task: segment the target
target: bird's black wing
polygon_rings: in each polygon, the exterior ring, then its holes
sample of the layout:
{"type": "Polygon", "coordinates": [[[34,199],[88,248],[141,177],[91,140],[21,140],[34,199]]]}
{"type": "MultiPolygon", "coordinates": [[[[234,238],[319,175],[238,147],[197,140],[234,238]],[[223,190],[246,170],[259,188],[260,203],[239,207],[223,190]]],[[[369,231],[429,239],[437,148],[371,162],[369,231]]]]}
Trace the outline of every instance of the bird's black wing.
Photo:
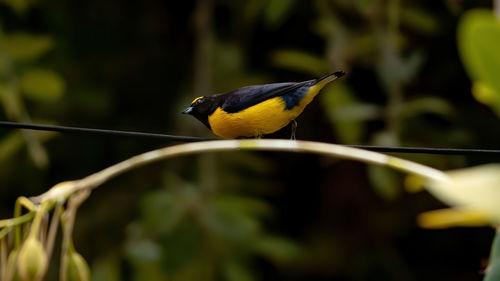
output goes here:
{"type": "Polygon", "coordinates": [[[271,84],[261,85],[243,87],[224,94],[224,101],[220,108],[229,113],[235,113],[269,99],[280,96],[283,96],[296,90],[307,84],[316,81],[314,80],[308,80],[310,81],[298,82],[275,83],[271,84]]]}

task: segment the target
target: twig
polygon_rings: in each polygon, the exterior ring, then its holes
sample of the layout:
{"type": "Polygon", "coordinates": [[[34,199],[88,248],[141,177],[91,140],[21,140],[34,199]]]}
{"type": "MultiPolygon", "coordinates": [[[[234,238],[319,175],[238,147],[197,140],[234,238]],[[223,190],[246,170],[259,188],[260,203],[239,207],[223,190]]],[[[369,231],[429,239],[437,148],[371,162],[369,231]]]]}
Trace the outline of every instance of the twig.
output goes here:
{"type": "Polygon", "coordinates": [[[7,269],[7,246],[6,239],[0,238],[0,276],[3,280],[3,277],[7,269]]]}
{"type": "Polygon", "coordinates": [[[52,255],[56,236],[59,224],[60,216],[62,208],[62,204],[58,203],[56,206],[54,211],[52,215],[52,219],[51,222],[47,236],[47,239],[45,247],[48,261],[49,260],[51,260],[52,255]]]}
{"type": "Polygon", "coordinates": [[[6,228],[15,226],[26,222],[31,220],[33,218],[34,214],[34,212],[30,212],[25,214],[24,215],[9,219],[1,220],[0,221],[0,228],[6,227],[6,228]]]}
{"type": "MultiPolygon", "coordinates": [[[[30,210],[33,216],[34,216],[34,210],[36,210],[36,208],[32,202],[28,199],[26,197],[22,196],[17,199],[16,202],[14,209],[14,218],[13,220],[21,217],[22,209],[23,206],[29,210],[30,210]]],[[[16,249],[20,246],[21,240],[21,230],[19,224],[15,224],[14,227],[15,243],[14,248],[16,249]]]]}
{"type": "Polygon", "coordinates": [[[61,253],[60,278],[60,281],[67,281],[68,250],[73,247],[71,238],[73,230],[74,222],[76,215],[77,210],[90,194],[90,189],[86,189],[80,190],[75,195],[71,196],[68,202],[68,207],[63,216],[63,222],[64,220],[63,229],[63,237],[61,253]]]}
{"type": "MultiPolygon", "coordinates": [[[[61,223],[63,227],[63,238],[61,254],[60,281],[67,281],[68,254],[74,251],[72,240],[72,235],[76,213],[78,208],[88,197],[93,189],[111,179],[128,171],[153,162],[169,158],[205,152],[245,150],[279,151],[301,153],[310,153],[359,161],[373,164],[382,165],[421,176],[428,179],[438,181],[451,182],[450,177],[443,172],[423,165],[396,157],[356,148],[332,144],[307,141],[277,140],[250,140],[231,140],[209,141],[183,144],[168,147],[144,153],[133,157],[79,180],[59,183],[43,194],[29,199],[22,197],[16,202],[15,219],[1,221],[7,226],[19,228],[20,221],[25,222],[35,216],[28,235],[38,235],[42,218],[45,213],[55,205],[56,206],[46,240],[46,248],[50,256],[53,248],[53,242],[55,238],[59,214],[62,210],[62,203],[68,199],[68,208],[61,217],[61,223]],[[30,212],[20,217],[22,205],[26,207],[30,212]]],[[[20,241],[20,230],[16,236],[20,241]]]]}
{"type": "Polygon", "coordinates": [[[30,198],[35,205],[47,200],[53,201],[67,198],[78,191],[85,189],[93,189],[112,178],[124,173],[134,168],[153,162],[168,158],[204,152],[209,152],[235,150],[256,150],[279,151],[302,153],[311,153],[334,157],[361,161],[367,163],[389,166],[396,169],[436,180],[445,181],[449,181],[449,177],[444,173],[438,170],[417,163],[392,156],[340,145],[306,141],[274,140],[261,140],[225,140],[190,143],[172,146],[144,153],[133,157],[77,181],[65,182],[57,185],[39,196],[30,198]]]}

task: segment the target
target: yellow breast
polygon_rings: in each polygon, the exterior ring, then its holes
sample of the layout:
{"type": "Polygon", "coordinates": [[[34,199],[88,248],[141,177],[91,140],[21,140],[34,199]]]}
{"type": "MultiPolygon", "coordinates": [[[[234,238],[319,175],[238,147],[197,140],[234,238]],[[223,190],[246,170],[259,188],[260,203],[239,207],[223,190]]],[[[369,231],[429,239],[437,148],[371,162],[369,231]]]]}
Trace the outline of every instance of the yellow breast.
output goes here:
{"type": "Polygon", "coordinates": [[[321,88],[314,85],[308,91],[305,97],[296,106],[291,109],[286,110],[286,105],[282,97],[277,97],[267,100],[238,112],[234,113],[228,113],[218,107],[214,113],[210,115],[208,119],[212,130],[215,134],[225,138],[250,137],[260,137],[260,136],[273,133],[284,127],[301,114],[306,105],[310,103],[321,88]]]}

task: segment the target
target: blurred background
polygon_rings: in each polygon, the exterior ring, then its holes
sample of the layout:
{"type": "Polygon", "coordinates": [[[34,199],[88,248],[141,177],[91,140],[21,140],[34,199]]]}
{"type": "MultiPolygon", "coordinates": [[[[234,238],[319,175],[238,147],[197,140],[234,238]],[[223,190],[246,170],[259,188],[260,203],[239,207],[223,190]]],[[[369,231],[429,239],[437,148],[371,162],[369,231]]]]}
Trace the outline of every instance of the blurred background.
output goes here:
{"type": "MultiPolygon", "coordinates": [[[[491,9],[491,1],[474,0],[310,0],[272,0],[124,1],[2,0],[0,7],[0,115],[3,120],[208,137],[214,137],[199,121],[179,113],[197,96],[224,92],[246,85],[311,79],[340,69],[348,74],[325,89],[298,119],[297,139],[334,143],[464,148],[497,148],[500,138],[499,120],[492,109],[476,100],[457,48],[457,23],[466,11],[475,8],[491,9]]],[[[135,170],[98,188],[79,210],[75,228],[75,246],[90,264],[94,280],[225,280],[229,281],[288,280],[480,280],[494,232],[491,228],[455,228],[443,230],[419,229],[415,218],[421,212],[444,207],[426,192],[411,194],[404,190],[402,174],[387,169],[311,155],[278,153],[232,152],[177,158],[135,170]]],[[[16,197],[38,195],[58,182],[81,178],[134,155],[174,143],[116,137],[78,136],[0,129],[0,218],[11,218],[16,197]]],[[[398,155],[442,170],[498,161],[494,156],[414,155],[398,155]]],[[[290,138],[289,126],[269,137],[290,138]]],[[[48,280],[56,279],[58,261],[55,257],[48,280]]]]}

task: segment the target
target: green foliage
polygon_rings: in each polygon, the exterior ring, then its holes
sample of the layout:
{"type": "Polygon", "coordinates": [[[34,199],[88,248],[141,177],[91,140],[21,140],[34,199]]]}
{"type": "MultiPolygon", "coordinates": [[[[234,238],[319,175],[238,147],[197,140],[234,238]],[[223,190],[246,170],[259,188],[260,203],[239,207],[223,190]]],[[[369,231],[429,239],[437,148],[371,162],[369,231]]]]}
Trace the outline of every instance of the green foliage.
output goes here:
{"type": "Polygon", "coordinates": [[[440,25],[435,15],[432,14],[427,11],[420,9],[416,7],[403,7],[400,11],[400,15],[401,23],[406,26],[421,33],[425,34],[429,34],[438,33],[440,30],[440,25]]]}
{"type": "Polygon", "coordinates": [[[259,230],[260,226],[254,214],[248,212],[237,204],[237,201],[232,202],[232,200],[224,199],[220,200],[215,200],[209,207],[209,208],[201,217],[203,223],[210,233],[224,240],[233,241],[236,243],[242,243],[249,240],[256,235],[259,230]]]}
{"type": "Polygon", "coordinates": [[[301,249],[296,242],[286,238],[278,236],[262,236],[264,237],[259,237],[255,243],[255,250],[262,255],[277,263],[285,263],[293,261],[300,257],[301,249]]]}
{"type": "MultiPolygon", "coordinates": [[[[280,236],[268,234],[262,223],[262,218],[267,217],[272,213],[271,206],[263,200],[231,192],[217,193],[207,196],[203,188],[196,188],[174,176],[169,178],[170,186],[166,189],[153,191],[145,196],[141,203],[142,218],[134,224],[130,233],[125,251],[129,260],[140,277],[146,275],[155,280],[166,278],[173,280],[183,280],[191,278],[197,267],[221,271],[227,280],[257,280],[255,273],[248,269],[252,266],[254,256],[260,256],[279,264],[285,264],[298,258],[299,248],[295,242],[280,236]]],[[[216,280],[214,273],[208,273],[204,280],[216,280]]]]}
{"type": "Polygon", "coordinates": [[[466,13],[461,20],[458,29],[458,44],[461,56],[467,71],[471,78],[474,84],[473,89],[474,96],[480,101],[487,104],[494,109],[497,114],[500,114],[500,82],[497,76],[500,70],[500,54],[497,52],[500,47],[500,22],[493,12],[488,10],[476,10],[466,13]]]}
{"type": "Polygon", "coordinates": [[[12,132],[2,139],[1,138],[0,145],[0,161],[5,161],[10,158],[14,154],[22,147],[23,143],[23,138],[20,132],[12,132]]]}
{"type": "Polygon", "coordinates": [[[254,275],[250,269],[245,266],[245,265],[232,260],[231,260],[225,264],[224,269],[224,276],[227,281],[253,281],[258,280],[254,275]]]}
{"type": "Polygon", "coordinates": [[[265,21],[270,28],[278,28],[285,21],[287,17],[291,12],[294,4],[295,4],[296,0],[265,0],[266,2],[264,13],[265,21]]]}
{"type": "MultiPolygon", "coordinates": [[[[126,246],[125,251],[130,259],[134,264],[148,264],[158,262],[161,256],[162,249],[160,247],[155,241],[144,239],[145,240],[136,241],[127,245],[126,246]]],[[[168,253],[171,255],[173,253],[168,253]]]]}
{"type": "Polygon", "coordinates": [[[65,85],[63,79],[56,73],[52,71],[41,69],[30,69],[22,74],[20,78],[21,89],[22,89],[24,95],[31,100],[38,101],[55,101],[59,100],[62,96],[65,89],[65,85]]]}
{"type": "Polygon", "coordinates": [[[90,281],[90,269],[87,263],[83,257],[79,253],[72,251],[74,252],[68,253],[67,280],[70,281],[90,281]]]}
{"type": "Polygon", "coordinates": [[[196,257],[201,245],[202,238],[200,229],[194,224],[187,220],[178,225],[170,232],[161,238],[159,242],[163,252],[160,258],[160,265],[163,270],[168,273],[179,271],[196,257]]]}
{"type": "Polygon", "coordinates": [[[401,181],[397,173],[393,170],[386,167],[378,166],[368,166],[367,168],[368,176],[373,184],[375,191],[383,198],[387,200],[395,200],[401,191],[400,184],[401,181]]]}
{"type": "Polygon", "coordinates": [[[9,34],[3,32],[0,37],[0,44],[3,48],[7,55],[13,60],[19,62],[27,62],[38,59],[43,55],[47,53],[53,46],[53,42],[51,37],[44,35],[34,35],[27,33],[22,33],[18,32],[9,34]]]}
{"type": "Polygon", "coordinates": [[[340,141],[343,143],[359,143],[362,139],[364,128],[364,124],[366,121],[380,118],[380,110],[377,105],[364,103],[356,99],[355,94],[345,83],[337,83],[336,87],[329,87],[323,91],[323,93],[320,98],[325,112],[330,119],[335,122],[334,128],[340,141]]]}
{"type": "MultiPolygon", "coordinates": [[[[8,118],[13,121],[30,122],[31,118],[29,113],[24,103],[24,98],[37,102],[41,101],[54,102],[60,100],[65,90],[65,82],[56,72],[33,65],[53,48],[53,39],[47,35],[37,35],[24,32],[7,32],[0,29],[0,100],[8,118]]],[[[48,155],[41,143],[39,137],[31,132],[27,132],[22,134],[23,139],[28,149],[29,154],[35,165],[41,168],[46,167],[48,163],[48,155]]],[[[19,14],[23,14],[28,7],[28,1],[6,1],[5,3],[9,5],[19,14]]],[[[5,141],[6,145],[12,146],[14,138],[5,141]]],[[[8,147],[4,148],[0,147],[0,150],[7,151],[8,147]]]]}
{"type": "Polygon", "coordinates": [[[91,266],[92,274],[92,279],[90,280],[97,281],[118,281],[122,280],[120,273],[119,259],[116,255],[112,255],[108,252],[106,256],[101,256],[94,261],[91,266]]]}
{"type": "Polygon", "coordinates": [[[24,15],[27,11],[32,3],[38,1],[36,0],[2,0],[1,2],[8,6],[13,10],[19,15],[24,15]]]}
{"type": "MultiPolygon", "coordinates": [[[[498,52],[500,45],[500,20],[491,10],[473,10],[468,12],[461,18],[458,28],[458,45],[463,63],[472,81],[472,93],[477,100],[491,107],[496,114],[500,116],[500,82],[497,75],[500,70],[500,56],[498,52]]],[[[458,182],[465,184],[470,180],[469,188],[479,181],[480,185],[475,187],[470,195],[466,196],[464,191],[454,195],[456,186],[446,194],[448,200],[460,202],[459,206],[472,209],[478,209],[481,215],[498,225],[498,217],[500,213],[496,200],[498,191],[498,177],[497,166],[491,165],[465,171],[462,176],[459,171],[456,175],[464,178],[458,182]]],[[[484,281],[491,281],[500,279],[500,232],[498,228],[491,247],[489,264],[485,272],[484,281]]]]}
{"type": "Polygon", "coordinates": [[[274,65],[284,68],[304,72],[316,76],[321,76],[328,72],[328,66],[322,57],[318,57],[317,55],[307,53],[303,51],[293,50],[278,50],[272,54],[272,61],[274,65]]]}
{"type": "MultiPolygon", "coordinates": [[[[497,120],[473,101],[454,52],[455,23],[465,10],[480,3],[464,1],[445,1],[438,5],[415,1],[387,0],[297,0],[196,1],[192,4],[212,3],[209,26],[201,33],[193,28],[198,16],[191,5],[179,5],[155,0],[138,6],[118,1],[91,1],[76,5],[59,5],[53,1],[25,0],[3,0],[0,8],[2,16],[0,39],[0,97],[3,120],[50,123],[204,136],[211,136],[205,127],[180,116],[177,112],[197,95],[192,86],[201,80],[210,82],[202,88],[208,93],[218,93],[247,85],[314,78],[342,68],[348,75],[325,89],[299,119],[298,138],[316,140],[331,128],[334,137],[325,141],[349,144],[385,144],[439,147],[493,147],[498,143],[497,120]],[[202,45],[204,57],[198,58],[195,50],[202,45]],[[196,73],[207,73],[200,80],[196,73]]],[[[304,157],[287,158],[279,154],[241,153],[223,156],[203,167],[182,159],[168,168],[172,182],[165,183],[166,189],[159,188],[155,177],[165,173],[164,167],[154,167],[126,178],[126,184],[97,193],[77,216],[79,241],[92,268],[93,280],[272,280],[353,279],[380,278],[382,269],[404,279],[454,280],[477,274],[480,266],[457,267],[456,245],[468,241],[462,252],[466,257],[482,256],[488,246],[481,235],[490,229],[462,230],[438,234],[415,232],[413,217],[422,210],[436,207],[436,202],[428,196],[400,196],[400,176],[384,169],[363,168],[334,161],[304,157]],[[437,254],[447,260],[437,272],[432,257],[437,254]],[[366,258],[369,254],[378,258],[376,263],[366,258]],[[448,243],[436,243],[443,235],[448,243]],[[126,243],[121,239],[126,228],[126,243]],[[381,203],[380,197],[391,201],[381,203]]],[[[68,136],[58,137],[26,131],[1,132],[0,141],[2,214],[10,214],[11,199],[21,194],[33,194],[56,181],[80,176],[158,145],[145,141],[68,136]],[[33,163],[48,170],[33,169],[33,163]]],[[[474,71],[472,90],[474,97],[499,112],[495,62],[498,56],[495,19],[488,10],[464,43],[474,71]]],[[[446,170],[488,160],[480,157],[411,155],[412,159],[446,170]]],[[[474,16],[467,12],[460,26],[468,26],[474,16]]]]}
{"type": "Polygon", "coordinates": [[[500,278],[500,232],[498,229],[492,244],[491,252],[489,262],[488,268],[486,270],[485,277],[484,275],[483,281],[490,281],[499,280],[500,278]]]}
{"type": "Polygon", "coordinates": [[[402,105],[402,116],[405,118],[409,118],[423,114],[429,114],[429,113],[444,117],[450,119],[456,115],[455,110],[450,102],[442,98],[430,96],[420,96],[420,97],[408,100],[402,105]]]}
{"type": "Polygon", "coordinates": [[[161,233],[168,233],[183,219],[189,210],[191,204],[195,203],[195,198],[196,194],[191,187],[189,187],[182,189],[174,189],[170,192],[166,192],[163,190],[154,191],[147,194],[142,198],[141,207],[143,218],[142,223],[144,227],[153,229],[161,233]],[[169,215],[165,217],[164,213],[168,213],[169,215]]]}

